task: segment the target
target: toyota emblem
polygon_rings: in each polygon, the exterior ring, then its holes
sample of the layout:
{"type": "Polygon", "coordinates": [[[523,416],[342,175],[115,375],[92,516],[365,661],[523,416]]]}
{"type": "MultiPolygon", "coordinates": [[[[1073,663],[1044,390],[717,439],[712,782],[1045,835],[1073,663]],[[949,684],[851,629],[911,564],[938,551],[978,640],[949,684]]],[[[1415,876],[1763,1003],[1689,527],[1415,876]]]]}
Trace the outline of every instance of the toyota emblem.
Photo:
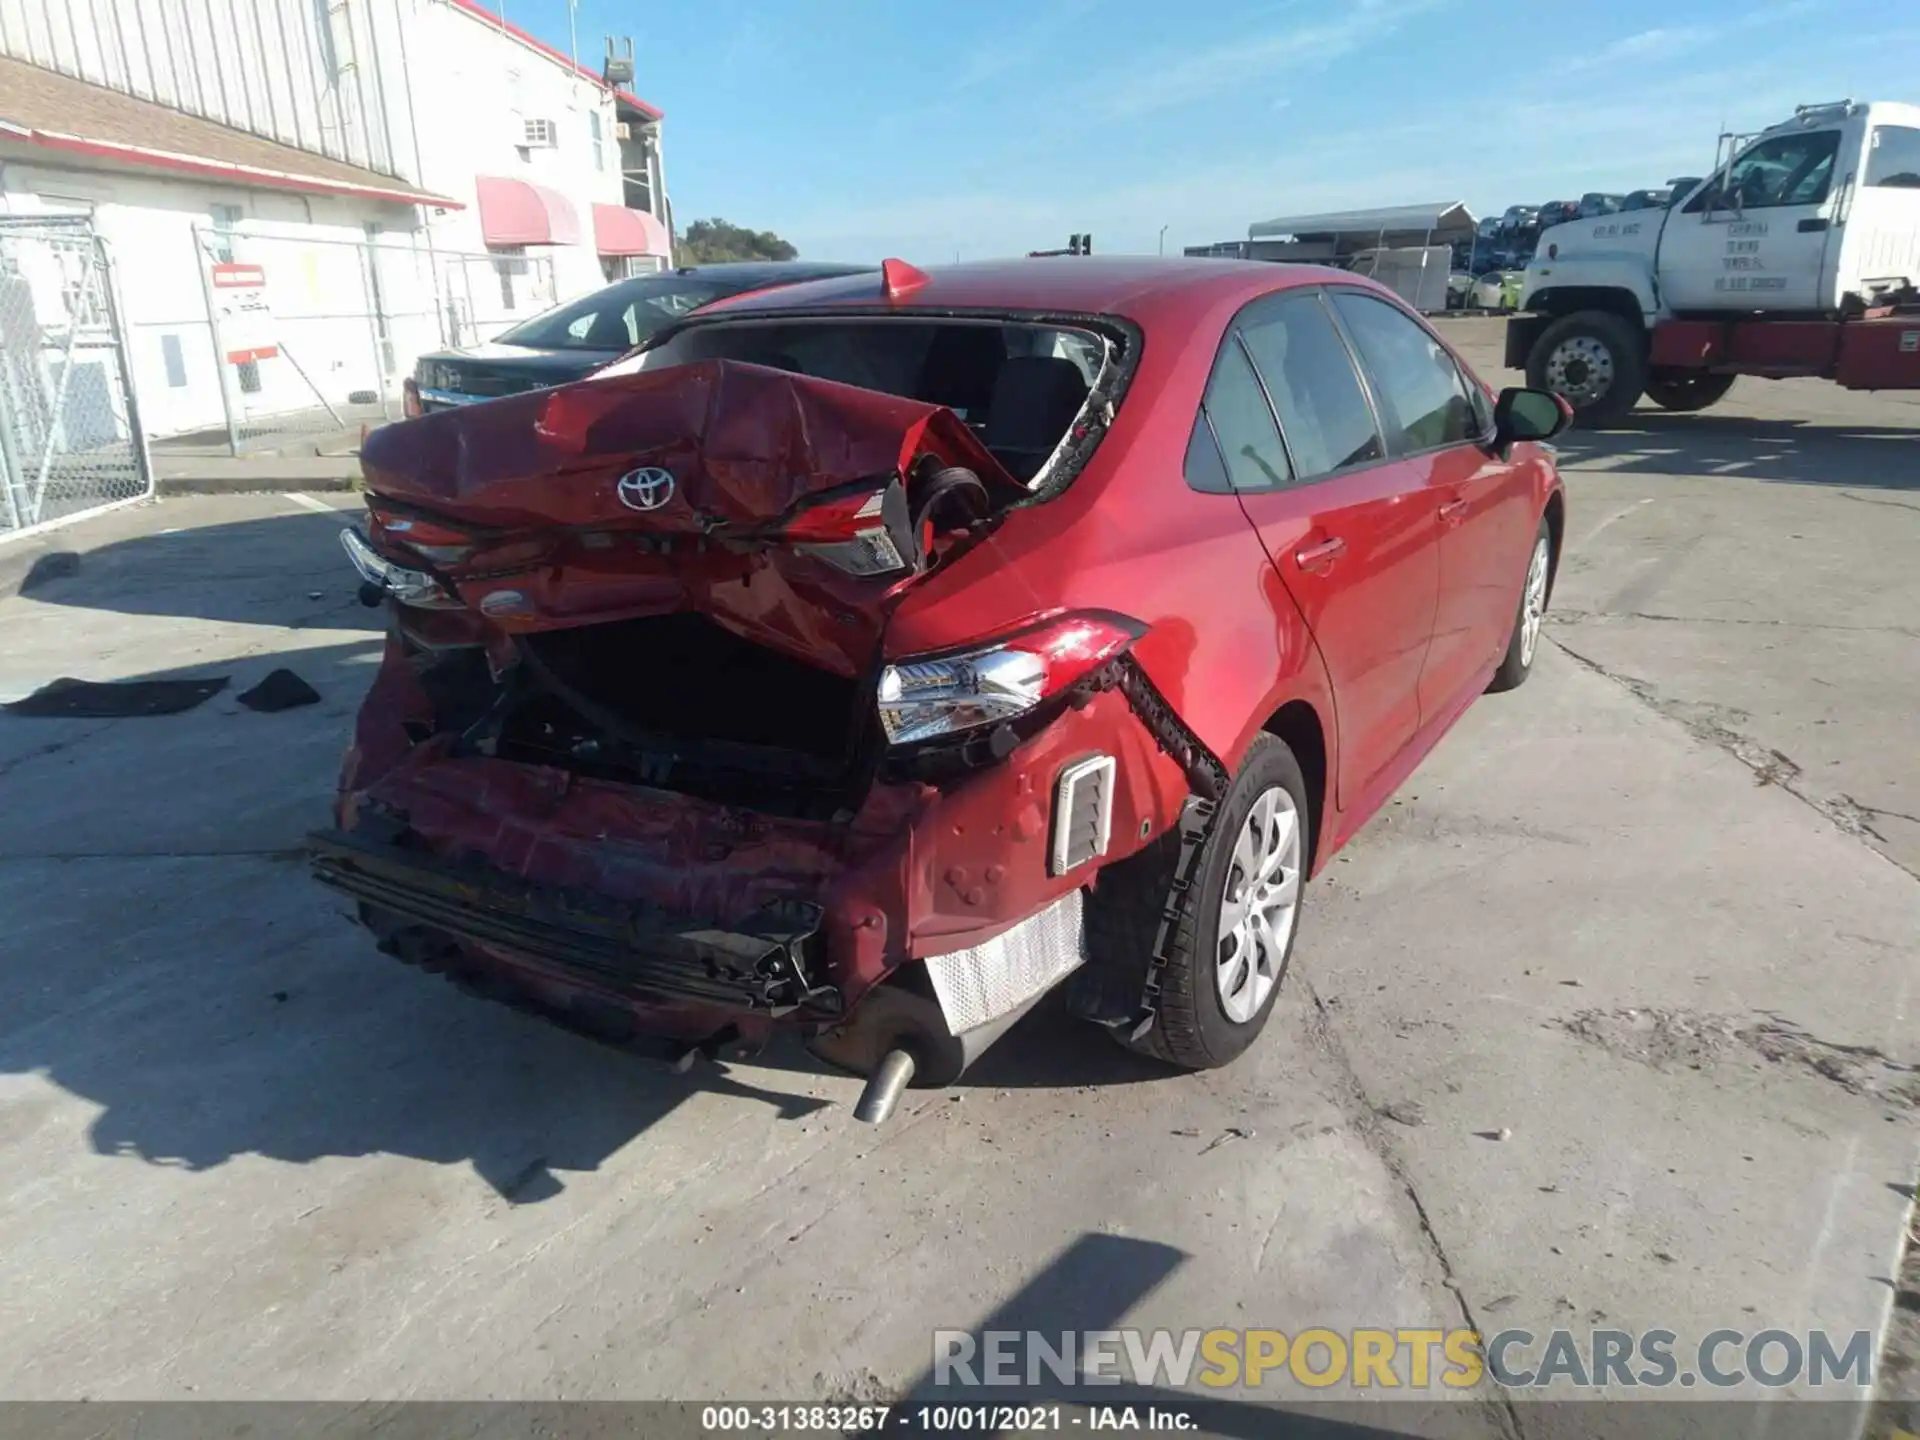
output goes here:
{"type": "Polygon", "coordinates": [[[635,511],[654,511],[668,503],[674,492],[674,479],[668,471],[655,467],[646,467],[631,471],[621,477],[617,484],[617,497],[624,506],[635,511]]]}

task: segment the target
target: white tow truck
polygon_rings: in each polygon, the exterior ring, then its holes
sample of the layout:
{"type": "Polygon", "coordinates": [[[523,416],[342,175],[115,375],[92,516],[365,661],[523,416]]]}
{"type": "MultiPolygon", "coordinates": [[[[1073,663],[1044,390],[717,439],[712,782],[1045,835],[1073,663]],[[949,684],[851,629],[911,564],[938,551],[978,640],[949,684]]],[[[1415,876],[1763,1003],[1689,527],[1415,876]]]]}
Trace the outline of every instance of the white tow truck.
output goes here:
{"type": "Polygon", "coordinates": [[[1617,424],[1644,395],[1668,410],[1701,410],[1723,397],[1737,376],[1817,376],[1857,390],[1920,389],[1920,105],[1845,101],[1799,107],[1791,119],[1750,137],[1723,136],[1712,173],[1662,209],[1624,212],[1561,224],[1543,231],[1506,336],[1507,364],[1526,371],[1529,385],[1562,393],[1586,428],[1617,424]]]}

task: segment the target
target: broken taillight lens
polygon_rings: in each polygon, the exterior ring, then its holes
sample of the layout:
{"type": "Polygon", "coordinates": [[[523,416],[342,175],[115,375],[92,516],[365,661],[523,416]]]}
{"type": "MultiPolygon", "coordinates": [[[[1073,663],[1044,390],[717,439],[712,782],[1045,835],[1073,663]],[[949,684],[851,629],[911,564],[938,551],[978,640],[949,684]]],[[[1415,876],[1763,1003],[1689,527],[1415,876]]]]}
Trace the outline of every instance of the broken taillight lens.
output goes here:
{"type": "Polygon", "coordinates": [[[435,564],[451,564],[466,558],[478,545],[477,538],[467,531],[431,521],[402,515],[369,503],[369,540],[377,547],[391,551],[396,548],[412,551],[435,564]]]}
{"type": "Polygon", "coordinates": [[[889,742],[904,745],[969,731],[1019,717],[1066,691],[1134,643],[1146,630],[1139,622],[1106,612],[1071,614],[982,647],[947,655],[905,660],[884,667],[878,686],[878,711],[889,742]]]}
{"type": "Polygon", "coordinates": [[[904,490],[897,480],[881,489],[824,500],[806,507],[780,528],[779,537],[800,553],[814,556],[849,574],[859,576],[876,576],[908,570],[913,549],[904,490]]]}
{"type": "MultiPolygon", "coordinates": [[[[460,607],[461,602],[449,593],[430,574],[395,564],[379,554],[357,530],[349,528],[341,531],[341,542],[357,572],[368,585],[403,604],[420,608],[447,609],[460,607]]],[[[377,598],[369,598],[367,604],[377,604],[377,598]]]]}

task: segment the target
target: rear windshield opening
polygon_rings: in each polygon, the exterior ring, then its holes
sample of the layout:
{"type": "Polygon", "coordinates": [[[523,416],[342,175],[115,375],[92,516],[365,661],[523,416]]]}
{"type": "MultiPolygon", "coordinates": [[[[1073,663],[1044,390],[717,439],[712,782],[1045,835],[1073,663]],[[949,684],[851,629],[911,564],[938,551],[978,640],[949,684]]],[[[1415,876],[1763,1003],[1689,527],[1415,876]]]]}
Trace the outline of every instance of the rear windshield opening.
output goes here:
{"type": "Polygon", "coordinates": [[[964,419],[1012,476],[1025,483],[1033,483],[1068,432],[1108,363],[1109,342],[1094,331],[1036,323],[851,317],[844,319],[759,320],[703,324],[687,329],[639,358],[638,369],[651,370],[703,360],[724,359],[746,362],[945,406],[964,419]]]}

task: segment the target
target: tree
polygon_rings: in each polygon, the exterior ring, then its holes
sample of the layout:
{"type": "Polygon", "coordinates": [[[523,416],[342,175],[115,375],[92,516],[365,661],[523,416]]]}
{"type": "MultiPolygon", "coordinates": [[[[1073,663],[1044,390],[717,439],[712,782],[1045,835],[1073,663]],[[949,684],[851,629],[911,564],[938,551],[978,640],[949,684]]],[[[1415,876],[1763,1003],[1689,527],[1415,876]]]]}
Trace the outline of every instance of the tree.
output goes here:
{"type": "Polygon", "coordinates": [[[723,219],[714,218],[694,221],[676,241],[675,253],[678,263],[691,264],[755,260],[785,261],[795,259],[798,254],[796,247],[770,231],[756,231],[735,225],[723,219]]]}

